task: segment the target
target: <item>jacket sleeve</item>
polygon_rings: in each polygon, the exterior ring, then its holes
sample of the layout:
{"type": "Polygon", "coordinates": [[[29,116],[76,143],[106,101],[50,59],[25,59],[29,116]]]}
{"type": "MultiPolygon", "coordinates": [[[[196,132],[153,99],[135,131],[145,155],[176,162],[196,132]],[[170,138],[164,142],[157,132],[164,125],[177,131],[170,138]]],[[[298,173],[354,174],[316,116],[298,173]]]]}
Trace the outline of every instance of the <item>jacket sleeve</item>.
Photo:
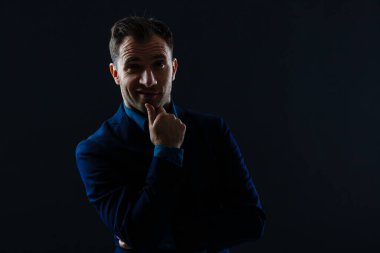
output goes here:
{"type": "Polygon", "coordinates": [[[217,136],[215,148],[218,170],[222,173],[214,176],[221,176],[222,182],[218,196],[220,205],[218,209],[205,209],[201,215],[189,221],[189,226],[193,226],[194,231],[198,231],[193,239],[198,242],[197,249],[219,250],[231,247],[240,243],[259,239],[262,235],[266,219],[256,189],[238,145],[227,124],[226,124],[222,118],[219,122],[220,135],[217,136]]]}
{"type": "MultiPolygon", "coordinates": [[[[181,167],[164,159],[157,157],[152,158],[143,187],[137,188],[133,178],[128,179],[129,183],[120,183],[112,161],[99,143],[89,140],[84,140],[77,147],[76,153],[77,165],[89,200],[93,205],[102,220],[106,225],[115,235],[134,248],[155,248],[161,240],[160,236],[163,235],[172,213],[174,204],[178,194],[183,172],[181,167]]],[[[137,170],[146,170],[146,168],[137,168],[137,170]]]]}

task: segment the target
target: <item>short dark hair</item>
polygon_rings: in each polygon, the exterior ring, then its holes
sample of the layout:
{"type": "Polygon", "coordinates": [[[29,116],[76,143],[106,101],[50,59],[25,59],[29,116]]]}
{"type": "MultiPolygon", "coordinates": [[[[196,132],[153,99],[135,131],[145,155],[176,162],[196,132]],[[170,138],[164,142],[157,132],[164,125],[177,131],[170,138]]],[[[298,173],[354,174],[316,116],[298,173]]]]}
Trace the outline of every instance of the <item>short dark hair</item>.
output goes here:
{"type": "Polygon", "coordinates": [[[170,29],[166,24],[161,21],[154,18],[147,18],[139,16],[130,16],[121,19],[115,22],[111,29],[111,36],[109,44],[109,48],[111,57],[114,64],[116,64],[117,59],[119,55],[119,49],[121,44],[126,36],[131,36],[140,43],[147,42],[153,35],[157,35],[165,41],[173,54],[173,37],[172,33],[170,29]]]}

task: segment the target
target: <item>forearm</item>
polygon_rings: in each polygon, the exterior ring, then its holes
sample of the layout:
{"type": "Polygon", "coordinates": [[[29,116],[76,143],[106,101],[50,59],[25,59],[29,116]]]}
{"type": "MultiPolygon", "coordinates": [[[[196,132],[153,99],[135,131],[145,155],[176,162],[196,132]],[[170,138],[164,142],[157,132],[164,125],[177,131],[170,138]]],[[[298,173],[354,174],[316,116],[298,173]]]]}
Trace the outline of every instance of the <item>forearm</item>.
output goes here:
{"type": "Polygon", "coordinates": [[[165,230],[170,222],[170,218],[173,217],[173,210],[177,201],[179,191],[182,179],[183,171],[180,167],[163,159],[157,158],[153,158],[152,163],[145,181],[145,184],[136,202],[135,202],[128,215],[129,224],[124,227],[124,234],[129,234],[132,246],[146,245],[149,241],[149,245],[156,245],[161,240],[160,236],[163,235],[165,230]]]}
{"type": "Polygon", "coordinates": [[[167,220],[177,197],[178,187],[181,181],[183,169],[179,166],[163,159],[155,157],[140,157],[134,158],[134,154],[128,152],[123,156],[128,156],[128,167],[120,168],[118,164],[114,164],[106,155],[97,155],[101,151],[96,143],[88,141],[80,144],[77,153],[77,163],[86,191],[88,199],[94,206],[103,223],[117,236],[130,245],[138,245],[152,241],[151,246],[158,240],[161,230],[165,229],[165,219],[167,220]],[[151,163],[141,163],[141,159],[150,159],[151,163]],[[143,175],[146,170],[147,174],[143,175]]]}

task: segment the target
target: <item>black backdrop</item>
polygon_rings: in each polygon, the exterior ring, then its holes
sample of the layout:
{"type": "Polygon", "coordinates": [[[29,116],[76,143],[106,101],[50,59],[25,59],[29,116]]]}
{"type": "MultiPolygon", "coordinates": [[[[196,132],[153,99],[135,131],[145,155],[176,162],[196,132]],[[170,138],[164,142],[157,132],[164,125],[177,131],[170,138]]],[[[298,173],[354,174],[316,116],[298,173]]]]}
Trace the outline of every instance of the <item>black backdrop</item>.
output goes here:
{"type": "Polygon", "coordinates": [[[380,217],[379,126],[380,8],[379,1],[244,1],[236,0],[223,3],[203,1],[76,1],[25,2],[4,0],[0,5],[1,41],[0,109],[1,117],[0,162],[1,169],[0,252],[111,252],[113,247],[111,234],[100,221],[86,199],[83,186],[75,165],[74,150],[77,143],[95,130],[100,123],[114,112],[121,101],[119,91],[108,73],[109,56],[107,47],[110,26],[118,19],[129,14],[154,16],[170,24],[175,35],[175,55],[179,60],[180,67],[173,89],[173,97],[177,104],[197,110],[224,116],[235,134],[255,181],[268,217],[268,221],[264,237],[256,243],[247,243],[232,249],[233,253],[254,252],[378,252],[380,217]]]}

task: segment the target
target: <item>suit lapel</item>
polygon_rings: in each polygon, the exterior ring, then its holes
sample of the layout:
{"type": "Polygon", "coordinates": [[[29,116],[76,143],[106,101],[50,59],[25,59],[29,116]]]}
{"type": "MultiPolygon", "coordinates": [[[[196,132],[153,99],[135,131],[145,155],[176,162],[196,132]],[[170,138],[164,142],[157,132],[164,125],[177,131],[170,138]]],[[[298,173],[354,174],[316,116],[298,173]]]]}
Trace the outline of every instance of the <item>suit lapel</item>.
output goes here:
{"type": "MultiPolygon", "coordinates": [[[[130,118],[125,112],[122,103],[118,110],[111,119],[112,128],[114,129],[117,139],[119,139],[121,145],[125,148],[132,151],[150,153],[153,151],[154,146],[150,140],[149,133],[145,133],[137,124],[137,123],[130,118]]],[[[192,122],[188,122],[185,111],[180,107],[176,106],[177,116],[187,125],[192,122]]],[[[191,129],[187,129],[187,131],[183,145],[183,149],[188,145],[189,141],[189,135],[191,135],[191,129]]]]}
{"type": "Polygon", "coordinates": [[[128,117],[123,108],[123,104],[121,104],[118,110],[111,120],[113,128],[117,137],[120,141],[121,145],[128,149],[132,151],[143,152],[151,152],[153,145],[150,140],[149,133],[145,133],[130,117],[128,117]]]}

